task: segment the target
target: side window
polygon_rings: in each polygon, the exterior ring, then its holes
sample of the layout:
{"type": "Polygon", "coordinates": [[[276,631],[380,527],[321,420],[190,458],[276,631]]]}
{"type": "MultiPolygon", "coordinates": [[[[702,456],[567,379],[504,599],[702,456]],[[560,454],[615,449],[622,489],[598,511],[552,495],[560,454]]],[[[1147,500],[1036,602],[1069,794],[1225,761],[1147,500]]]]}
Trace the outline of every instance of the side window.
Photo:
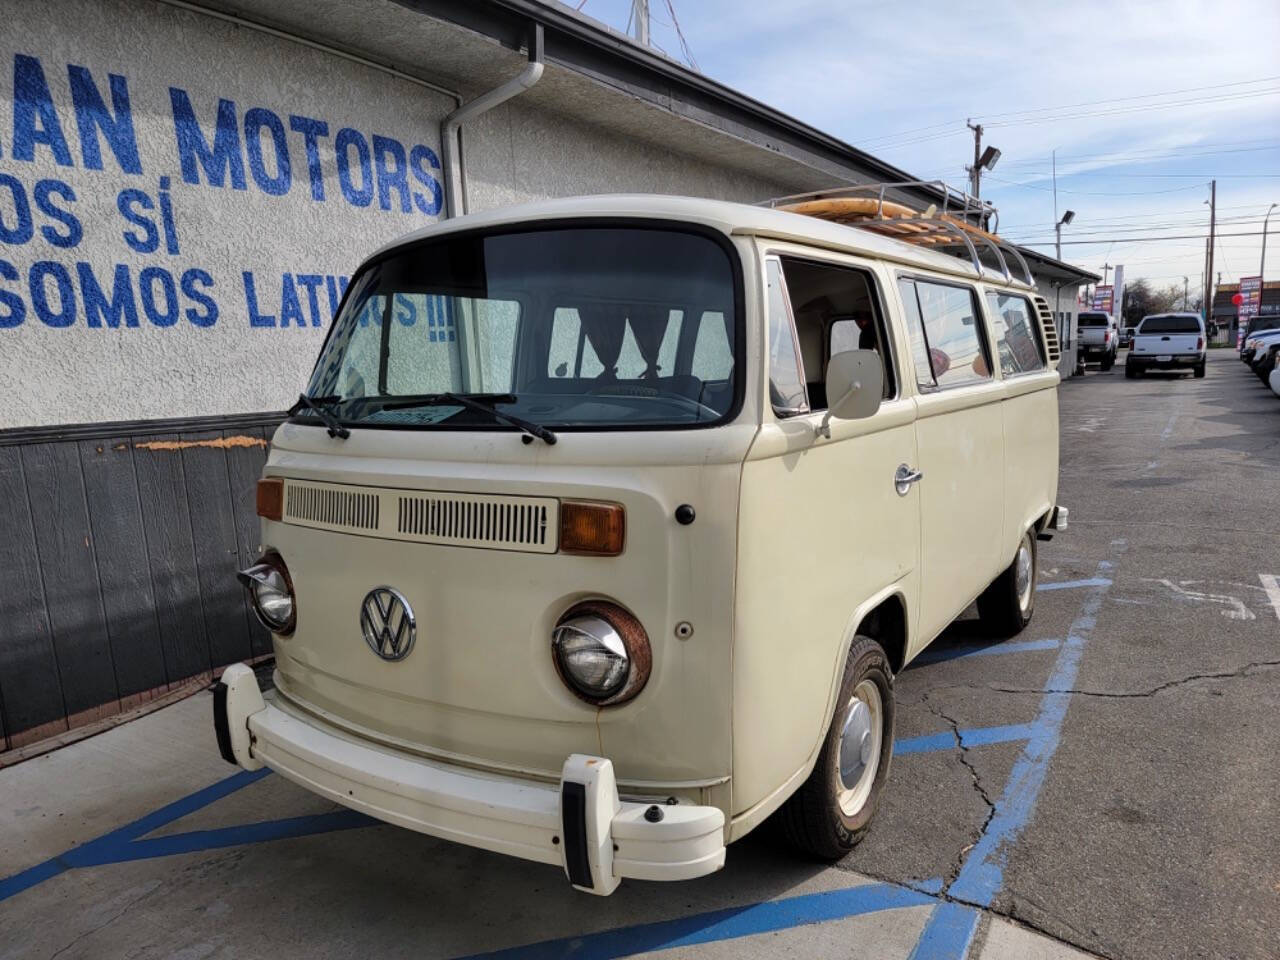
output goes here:
{"type": "Polygon", "coordinates": [[[813,410],[826,409],[828,402],[825,380],[829,359],[833,354],[850,350],[867,350],[879,354],[884,376],[884,398],[895,396],[896,388],[888,341],[873,275],[859,268],[790,257],[781,259],[784,287],[793,319],[800,371],[804,377],[808,402],[813,410]]]}
{"type": "Polygon", "coordinates": [[[995,340],[995,346],[1003,376],[1007,377],[1041,370],[1045,368],[1045,359],[1031,305],[1025,297],[989,291],[987,297],[995,340]]]}
{"type": "Polygon", "coordinates": [[[548,375],[557,378],[596,378],[603,372],[604,368],[582,330],[580,315],[576,308],[559,307],[554,310],[548,357],[548,375]]]}
{"type": "Polygon", "coordinates": [[[768,305],[768,342],[771,402],[776,414],[784,416],[807,412],[809,408],[803,373],[800,368],[794,327],[782,279],[781,265],[777,259],[768,259],[766,266],[768,305]]]}
{"type": "Polygon", "coordinates": [[[980,326],[981,322],[976,292],[970,287],[917,279],[914,283],[923,328],[927,357],[933,378],[938,388],[943,389],[988,381],[992,374],[980,326]]]}
{"type": "Polygon", "coordinates": [[[937,385],[930,362],[928,344],[925,338],[923,321],[921,315],[914,281],[909,279],[899,279],[899,286],[912,350],[913,366],[916,372],[917,383],[921,388],[934,389],[937,385]]]}

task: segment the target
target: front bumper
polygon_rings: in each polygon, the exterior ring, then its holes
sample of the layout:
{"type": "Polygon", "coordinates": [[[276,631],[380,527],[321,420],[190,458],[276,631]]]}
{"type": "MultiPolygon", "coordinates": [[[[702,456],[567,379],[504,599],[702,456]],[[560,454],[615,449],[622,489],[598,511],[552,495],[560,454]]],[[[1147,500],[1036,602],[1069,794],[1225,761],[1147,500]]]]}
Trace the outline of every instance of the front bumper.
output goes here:
{"type": "Polygon", "coordinates": [[[389,823],[483,849],[562,867],[573,887],[607,896],[624,877],[652,880],[684,880],[714,872],[724,865],[724,814],[718,807],[624,801],[619,798],[611,760],[575,754],[566,758],[558,785],[492,774],[420,757],[359,739],[295,708],[278,696],[263,697],[252,671],[241,663],[228,668],[215,688],[215,731],[223,757],[245,769],[270,768],[315,793],[389,823]]]}

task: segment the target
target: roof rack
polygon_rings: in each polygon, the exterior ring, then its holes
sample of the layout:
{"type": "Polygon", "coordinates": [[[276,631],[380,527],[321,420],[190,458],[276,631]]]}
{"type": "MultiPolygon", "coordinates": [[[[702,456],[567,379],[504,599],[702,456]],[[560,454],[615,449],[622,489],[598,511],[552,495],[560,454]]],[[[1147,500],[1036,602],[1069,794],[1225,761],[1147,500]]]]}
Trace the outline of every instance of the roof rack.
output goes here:
{"type": "Polygon", "coordinates": [[[969,195],[939,180],[871,183],[830,189],[776,198],[766,201],[761,205],[812,216],[869,230],[919,246],[933,248],[959,256],[967,253],[978,277],[984,276],[985,270],[978,249],[980,245],[992,253],[1007,282],[1015,282],[1010,266],[1011,258],[1021,270],[1024,278],[1018,281],[1034,288],[1035,282],[1026,260],[1014,245],[996,235],[993,228],[998,222],[998,212],[992,204],[969,195]],[[884,196],[888,190],[931,188],[941,194],[941,204],[933,203],[927,209],[919,210],[884,196]]]}

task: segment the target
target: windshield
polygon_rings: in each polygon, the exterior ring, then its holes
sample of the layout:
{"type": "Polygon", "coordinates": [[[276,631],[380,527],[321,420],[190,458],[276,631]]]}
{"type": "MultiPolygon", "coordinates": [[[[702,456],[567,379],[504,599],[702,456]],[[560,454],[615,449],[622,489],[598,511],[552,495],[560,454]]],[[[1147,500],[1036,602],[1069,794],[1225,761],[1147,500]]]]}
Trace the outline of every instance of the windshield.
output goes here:
{"type": "Polygon", "coordinates": [[[1266,330],[1274,330],[1280,327],[1280,316],[1272,316],[1263,318],[1256,318],[1250,322],[1247,328],[1246,337],[1266,330]]]}
{"type": "Polygon", "coordinates": [[[1110,325],[1110,319],[1106,314],[1098,313],[1080,313],[1078,316],[1078,326],[1083,327],[1104,327],[1110,325]]]}
{"type": "Polygon", "coordinates": [[[1143,334],[1197,334],[1201,333],[1200,322],[1196,317],[1174,316],[1152,316],[1144,319],[1141,324],[1139,332],[1143,334]]]}
{"type": "MultiPolygon", "coordinates": [[[[705,235],[678,229],[600,226],[450,236],[407,247],[374,262],[356,275],[307,390],[349,425],[514,429],[482,406],[549,427],[639,427],[704,425],[725,419],[734,405],[736,358],[740,350],[733,265],[726,247],[705,235]],[[483,396],[484,404],[462,405],[438,394],[483,396]]],[[[296,419],[318,423],[318,414],[303,409],[296,419]]]]}

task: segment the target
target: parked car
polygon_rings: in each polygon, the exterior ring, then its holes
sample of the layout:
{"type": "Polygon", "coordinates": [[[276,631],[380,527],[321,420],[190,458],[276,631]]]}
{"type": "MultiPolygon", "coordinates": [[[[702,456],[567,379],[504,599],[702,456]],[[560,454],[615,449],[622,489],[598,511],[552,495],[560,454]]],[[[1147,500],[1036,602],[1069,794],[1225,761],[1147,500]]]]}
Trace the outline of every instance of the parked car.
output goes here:
{"type": "Polygon", "coordinates": [[[1098,361],[1103,372],[1110,370],[1115,363],[1119,342],[1119,336],[1115,320],[1110,314],[1099,311],[1083,311],[1078,314],[1078,342],[1079,356],[1084,363],[1098,361]]]}
{"type": "Polygon", "coordinates": [[[1273,393],[1280,397],[1280,354],[1275,357],[1275,364],[1268,377],[1268,384],[1273,393]]]}
{"type": "Polygon", "coordinates": [[[1119,340],[1119,346],[1125,348],[1131,348],[1136,327],[1125,327],[1122,331],[1119,340]]]}
{"type": "Polygon", "coordinates": [[[1193,313],[1173,313],[1145,316],[1137,328],[1132,349],[1126,358],[1125,372],[1126,378],[1134,378],[1149,370],[1191,370],[1196,378],[1205,377],[1207,356],[1206,339],[1202,317],[1193,313]]]}
{"type": "Polygon", "coordinates": [[[1265,379],[1268,374],[1261,367],[1266,358],[1267,349],[1270,344],[1280,341],[1280,328],[1275,329],[1266,329],[1249,336],[1242,346],[1241,357],[1249,368],[1256,374],[1265,379]]]}
{"type": "Polygon", "coordinates": [[[1251,370],[1266,384],[1270,375],[1276,364],[1276,358],[1280,353],[1280,331],[1277,331],[1277,336],[1257,338],[1257,345],[1253,362],[1251,364],[1251,370]]]}
{"type": "Polygon", "coordinates": [[[1255,346],[1250,342],[1262,334],[1268,334],[1274,332],[1280,332],[1280,316],[1255,317],[1249,324],[1241,340],[1240,359],[1247,364],[1252,363],[1255,346]]]}
{"type": "Polygon", "coordinates": [[[784,835],[807,854],[840,858],[866,833],[887,779],[894,738],[894,676],[974,600],[992,636],[1016,634],[1034,615],[1038,542],[1066,525],[1058,500],[1058,351],[1048,304],[1028,285],[954,257],[849,226],[775,209],[685,198],[641,196],[564,199],[441,221],[384,248],[356,270],[301,400],[274,435],[257,498],[263,556],[240,576],[256,614],[274,635],[275,689],[264,694],[247,665],[229,667],[215,688],[215,731],[222,756],[248,770],[269,767],[325,798],[413,830],[563,868],[574,887],[606,895],[624,878],[683,880],[721,868],[726,847],[776,812],[784,835]]]}

